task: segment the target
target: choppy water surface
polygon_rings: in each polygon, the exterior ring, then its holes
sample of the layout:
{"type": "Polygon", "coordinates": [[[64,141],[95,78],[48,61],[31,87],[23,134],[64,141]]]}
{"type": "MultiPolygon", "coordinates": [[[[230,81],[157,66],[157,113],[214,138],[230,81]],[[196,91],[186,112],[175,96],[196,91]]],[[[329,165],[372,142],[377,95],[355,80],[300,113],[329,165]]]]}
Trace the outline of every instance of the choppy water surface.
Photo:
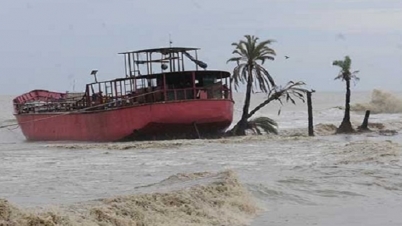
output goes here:
{"type": "MultiPolygon", "coordinates": [[[[175,141],[97,144],[64,142],[48,143],[26,143],[18,128],[0,129],[0,197],[21,208],[55,205],[78,205],[78,209],[87,209],[88,201],[122,195],[147,194],[157,191],[167,192],[178,199],[200,200],[194,202],[188,201],[186,208],[194,214],[185,215],[154,197],[141,196],[141,200],[165,213],[165,218],[158,215],[159,219],[169,220],[170,225],[241,225],[248,222],[246,218],[254,219],[250,225],[402,225],[401,211],[402,191],[402,165],[401,161],[402,135],[388,136],[379,134],[378,129],[392,129],[402,132],[402,115],[397,106],[377,108],[370,121],[378,124],[372,128],[376,132],[360,135],[332,136],[331,124],[339,125],[343,111],[335,107],[343,105],[343,93],[316,93],[313,100],[317,137],[305,137],[307,121],[305,105],[284,106],[281,115],[277,115],[278,105],[273,105],[259,113],[278,120],[282,136],[263,136],[214,140],[179,140],[175,141]],[[200,190],[185,190],[185,192],[173,193],[174,190],[211,183],[210,173],[217,173],[231,169],[230,180],[225,179],[226,193],[219,192],[209,187],[204,187],[200,190]],[[210,172],[199,176],[193,181],[187,173],[210,172]],[[256,218],[252,199],[262,211],[256,218]],[[248,196],[240,192],[242,187],[252,194],[248,196]],[[227,182],[238,177],[240,184],[227,182]],[[212,203],[221,203],[218,210],[212,203]]],[[[370,93],[355,93],[352,97],[356,111],[379,105],[377,100],[371,102],[370,93]]],[[[0,109],[0,125],[12,123],[11,106],[7,109],[0,109]]],[[[397,104],[401,94],[390,97],[381,92],[384,106],[397,104]]],[[[110,214],[118,207],[127,209],[128,199],[120,199],[114,207],[102,212],[110,214]]],[[[353,112],[352,121],[358,126],[364,117],[361,112],[353,112]]],[[[0,102],[10,103],[11,97],[2,96],[0,102]]],[[[119,225],[114,221],[101,219],[109,225],[119,225]]],[[[239,94],[235,100],[240,104],[243,98],[239,94]]],[[[236,118],[240,112],[241,106],[236,106],[236,118]]],[[[144,210],[140,215],[146,218],[149,213],[144,210]]],[[[88,216],[86,223],[92,222],[88,216]]]]}

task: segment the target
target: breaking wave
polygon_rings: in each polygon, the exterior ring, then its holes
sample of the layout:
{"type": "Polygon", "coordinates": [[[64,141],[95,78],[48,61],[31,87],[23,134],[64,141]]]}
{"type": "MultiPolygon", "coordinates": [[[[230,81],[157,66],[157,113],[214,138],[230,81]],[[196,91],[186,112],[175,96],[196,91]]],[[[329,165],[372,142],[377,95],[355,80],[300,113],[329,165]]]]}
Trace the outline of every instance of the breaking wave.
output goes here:
{"type": "Polygon", "coordinates": [[[233,171],[226,171],[217,173],[178,174],[167,179],[157,185],[159,192],[116,197],[75,204],[70,206],[60,206],[34,211],[18,208],[11,204],[6,200],[0,199],[0,225],[38,226],[65,225],[84,225],[88,226],[95,225],[127,226],[136,225],[181,225],[186,226],[209,225],[244,225],[249,224],[251,220],[259,211],[251,196],[240,182],[233,171]],[[166,184],[177,186],[169,189],[166,184]],[[167,189],[160,193],[161,186],[167,189]],[[185,183],[192,182],[189,186],[185,183]],[[177,187],[178,183],[182,186],[177,187]]]}
{"type": "Polygon", "coordinates": [[[370,110],[372,114],[373,113],[375,114],[382,113],[402,113],[402,99],[397,97],[394,95],[390,93],[383,91],[375,89],[374,89],[372,93],[372,98],[370,102],[368,103],[359,103],[351,106],[351,110],[354,111],[363,111],[370,110]]]}
{"type": "Polygon", "coordinates": [[[331,135],[335,134],[336,130],[337,130],[337,126],[333,124],[324,124],[320,123],[320,124],[315,125],[315,133],[318,135],[324,136],[327,135],[331,135]]]}

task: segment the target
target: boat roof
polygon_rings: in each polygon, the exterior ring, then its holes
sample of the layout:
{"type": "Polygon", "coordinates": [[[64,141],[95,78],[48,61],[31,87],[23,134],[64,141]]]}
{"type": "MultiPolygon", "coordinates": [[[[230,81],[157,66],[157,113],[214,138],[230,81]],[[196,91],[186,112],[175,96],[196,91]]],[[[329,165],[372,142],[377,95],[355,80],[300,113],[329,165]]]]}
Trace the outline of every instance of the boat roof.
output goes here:
{"type": "Polygon", "coordinates": [[[122,54],[139,53],[149,53],[154,52],[166,54],[169,53],[176,53],[186,51],[190,51],[199,50],[199,48],[187,47],[165,47],[161,48],[157,48],[138,50],[134,51],[122,52],[118,54],[122,54]]]}
{"type": "Polygon", "coordinates": [[[194,72],[199,76],[215,75],[219,75],[222,77],[220,78],[225,78],[230,77],[230,73],[226,71],[216,70],[201,70],[197,71],[185,71],[175,72],[157,73],[153,74],[136,76],[135,79],[151,79],[155,78],[165,75],[169,76],[181,74],[190,75],[194,72]]]}

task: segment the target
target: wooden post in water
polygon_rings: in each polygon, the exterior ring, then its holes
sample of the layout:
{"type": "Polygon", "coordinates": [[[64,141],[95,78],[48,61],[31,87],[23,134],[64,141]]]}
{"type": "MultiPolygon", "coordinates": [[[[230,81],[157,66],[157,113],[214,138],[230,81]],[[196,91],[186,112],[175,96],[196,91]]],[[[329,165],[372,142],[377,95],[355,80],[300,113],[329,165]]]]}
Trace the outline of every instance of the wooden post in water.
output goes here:
{"type": "Polygon", "coordinates": [[[313,118],[312,103],[312,102],[311,98],[313,90],[307,92],[307,98],[308,114],[308,135],[310,136],[314,136],[313,118]]]}
{"type": "Polygon", "coordinates": [[[362,130],[368,130],[368,121],[370,114],[370,110],[367,110],[365,114],[365,116],[362,124],[359,129],[362,130]]]}

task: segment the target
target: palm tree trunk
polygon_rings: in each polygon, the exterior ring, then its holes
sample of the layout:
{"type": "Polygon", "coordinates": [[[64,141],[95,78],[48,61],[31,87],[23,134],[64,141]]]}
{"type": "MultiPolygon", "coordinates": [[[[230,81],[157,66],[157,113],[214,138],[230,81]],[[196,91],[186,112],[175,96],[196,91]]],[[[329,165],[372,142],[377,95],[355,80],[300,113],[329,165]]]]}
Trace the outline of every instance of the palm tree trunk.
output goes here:
{"type": "Polygon", "coordinates": [[[345,111],[343,120],[340,126],[337,130],[337,133],[349,133],[354,132],[354,130],[351,124],[350,119],[350,99],[351,95],[350,86],[350,79],[346,79],[346,90],[345,107],[345,111]]]}
{"type": "Polygon", "coordinates": [[[246,95],[244,103],[242,116],[240,120],[235,127],[234,134],[235,135],[244,135],[247,133],[245,133],[247,126],[248,113],[249,111],[251,96],[252,84],[253,80],[252,75],[252,66],[249,66],[247,83],[246,94],[246,95]]]}
{"type": "Polygon", "coordinates": [[[350,79],[347,79],[346,82],[346,96],[345,100],[346,98],[345,105],[345,113],[343,121],[351,123],[350,122],[350,99],[351,95],[350,86],[350,79]]]}

